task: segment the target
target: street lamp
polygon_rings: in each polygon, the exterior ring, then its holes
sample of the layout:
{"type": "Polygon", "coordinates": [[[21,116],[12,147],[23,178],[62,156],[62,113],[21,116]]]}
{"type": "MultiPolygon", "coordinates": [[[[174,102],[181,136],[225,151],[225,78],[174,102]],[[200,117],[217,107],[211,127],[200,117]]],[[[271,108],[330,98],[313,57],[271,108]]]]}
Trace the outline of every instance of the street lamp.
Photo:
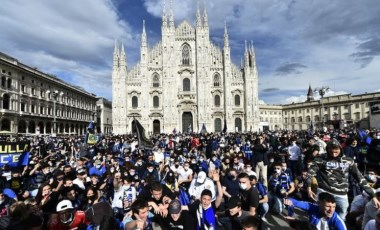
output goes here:
{"type": "Polygon", "coordinates": [[[47,92],[49,95],[50,93],[53,98],[53,133],[55,134],[57,133],[56,122],[56,103],[58,96],[62,96],[63,94],[63,92],[58,90],[52,90],[54,91],[48,90],[47,91],[47,92]]]}
{"type": "Polygon", "coordinates": [[[323,99],[324,95],[331,89],[327,86],[323,86],[319,88],[316,88],[314,91],[314,92],[319,94],[321,98],[320,97],[321,107],[321,113],[320,111],[321,117],[322,127],[323,129],[324,123],[324,116],[323,111],[324,107],[323,103],[323,99]]]}

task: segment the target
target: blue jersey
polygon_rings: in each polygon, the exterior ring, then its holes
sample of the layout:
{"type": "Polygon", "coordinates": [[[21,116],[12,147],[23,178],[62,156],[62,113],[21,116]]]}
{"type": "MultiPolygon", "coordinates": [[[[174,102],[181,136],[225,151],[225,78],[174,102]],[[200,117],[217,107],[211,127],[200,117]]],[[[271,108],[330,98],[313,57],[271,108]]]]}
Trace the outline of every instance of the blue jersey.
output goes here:
{"type": "MultiPolygon", "coordinates": [[[[322,218],[318,205],[311,203],[303,201],[299,201],[292,198],[290,198],[294,206],[302,209],[307,211],[309,214],[309,222],[313,225],[317,227],[321,226],[321,220],[322,218]]],[[[339,216],[335,211],[333,215],[331,218],[324,220],[328,223],[329,229],[340,230],[347,230],[347,229],[344,222],[339,216]]]]}

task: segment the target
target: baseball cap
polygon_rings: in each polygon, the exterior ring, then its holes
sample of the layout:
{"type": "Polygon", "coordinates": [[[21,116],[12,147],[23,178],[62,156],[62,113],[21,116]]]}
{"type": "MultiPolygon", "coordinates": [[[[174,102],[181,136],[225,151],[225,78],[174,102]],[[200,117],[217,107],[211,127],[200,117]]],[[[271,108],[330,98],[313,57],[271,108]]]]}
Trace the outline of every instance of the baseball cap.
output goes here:
{"type": "Polygon", "coordinates": [[[171,201],[169,205],[169,214],[176,214],[180,213],[181,209],[181,204],[179,200],[177,199],[175,199],[171,201]]]}
{"type": "Polygon", "coordinates": [[[73,209],[73,207],[71,201],[67,200],[61,200],[63,201],[59,202],[56,209],[57,209],[57,212],[59,212],[69,209],[73,209]]]}
{"type": "Polygon", "coordinates": [[[228,200],[227,205],[228,209],[232,209],[238,206],[241,206],[241,201],[239,196],[233,196],[228,200]]]}
{"type": "Polygon", "coordinates": [[[200,173],[199,171],[196,182],[198,183],[202,183],[201,184],[205,182],[206,178],[206,173],[203,171],[201,171],[200,173]]]}

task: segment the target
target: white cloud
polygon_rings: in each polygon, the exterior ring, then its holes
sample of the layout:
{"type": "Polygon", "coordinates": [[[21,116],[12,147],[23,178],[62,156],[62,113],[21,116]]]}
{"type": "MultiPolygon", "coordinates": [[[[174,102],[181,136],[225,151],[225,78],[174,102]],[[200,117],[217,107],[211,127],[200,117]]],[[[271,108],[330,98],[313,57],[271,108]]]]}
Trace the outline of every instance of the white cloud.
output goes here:
{"type": "Polygon", "coordinates": [[[29,1],[21,0],[9,1],[2,1],[0,9],[0,50],[16,58],[25,64],[38,67],[42,71],[50,73],[61,73],[71,80],[71,84],[76,84],[97,95],[110,98],[111,92],[110,87],[107,91],[101,90],[105,80],[110,86],[113,47],[115,38],[122,40],[130,47],[134,47],[136,43],[136,38],[132,36],[132,32],[129,25],[120,18],[116,10],[109,0],[83,0],[73,2],[43,0],[29,1]]]}
{"type": "MultiPolygon", "coordinates": [[[[293,96],[285,98],[282,102],[281,100],[281,104],[282,104],[301,103],[306,101],[307,99],[307,95],[305,94],[306,95],[293,96]]],[[[325,97],[341,95],[348,94],[350,93],[343,91],[338,91],[336,92],[332,90],[328,90],[324,96],[325,97]]],[[[314,99],[316,100],[318,100],[322,97],[316,92],[314,92],[314,99]]]]}
{"type": "MultiPolygon", "coordinates": [[[[372,92],[378,89],[377,79],[380,63],[380,54],[375,38],[380,38],[380,31],[377,23],[380,19],[380,4],[372,0],[337,0],[332,2],[328,0],[309,1],[293,0],[199,0],[202,15],[205,1],[208,14],[212,38],[222,39],[224,21],[227,21],[233,61],[240,65],[240,58],[243,54],[244,40],[254,40],[259,75],[260,89],[279,88],[279,91],[268,93],[261,99],[270,104],[283,102],[285,98],[295,97],[289,101],[300,100],[305,97],[309,83],[312,87],[329,86],[336,91],[344,91],[354,93],[372,92]],[[296,63],[300,66],[306,66],[298,74],[276,75],[276,70],[285,63],[296,63]],[[357,62],[361,60],[371,61],[369,63],[357,62]]],[[[127,60],[129,67],[138,60],[141,25],[133,25],[136,31],[122,17],[122,9],[116,9],[111,0],[54,1],[49,0],[3,0],[0,9],[0,51],[16,58],[22,62],[52,73],[63,73],[72,83],[84,86],[86,90],[111,99],[111,70],[114,39],[123,40],[126,46],[127,60]],[[106,82],[109,86],[105,89],[99,86],[99,82],[106,82]]],[[[194,24],[197,0],[173,0],[174,13],[176,24],[185,19],[194,24]]],[[[154,16],[156,20],[161,21],[162,0],[143,0],[144,6],[149,14],[154,16]]],[[[150,28],[151,24],[160,24],[147,22],[147,30],[160,35],[160,28],[150,28]]],[[[141,16],[145,17],[146,12],[136,12],[136,17],[141,16]]],[[[128,0],[126,4],[140,4],[140,2],[128,0]]],[[[166,0],[167,12],[171,1],[166,0]]],[[[156,38],[147,37],[150,42],[156,38]]]]}

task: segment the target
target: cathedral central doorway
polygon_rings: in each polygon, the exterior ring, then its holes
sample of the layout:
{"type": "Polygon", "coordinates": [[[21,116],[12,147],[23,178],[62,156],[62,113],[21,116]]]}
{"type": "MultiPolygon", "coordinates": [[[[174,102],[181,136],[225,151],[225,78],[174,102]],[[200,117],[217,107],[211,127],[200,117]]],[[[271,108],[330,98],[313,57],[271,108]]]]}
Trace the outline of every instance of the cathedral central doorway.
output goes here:
{"type": "Polygon", "coordinates": [[[184,112],[182,115],[182,132],[188,132],[191,128],[191,130],[195,129],[193,127],[193,116],[191,112],[184,112]]]}

